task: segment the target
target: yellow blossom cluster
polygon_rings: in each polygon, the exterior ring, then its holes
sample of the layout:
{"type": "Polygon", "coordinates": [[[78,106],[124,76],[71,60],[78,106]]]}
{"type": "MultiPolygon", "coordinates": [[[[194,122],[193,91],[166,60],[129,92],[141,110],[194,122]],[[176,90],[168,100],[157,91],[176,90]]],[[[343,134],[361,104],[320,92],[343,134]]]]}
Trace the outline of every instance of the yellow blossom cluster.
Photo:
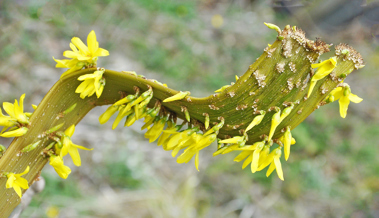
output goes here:
{"type": "Polygon", "coordinates": [[[64,52],[63,55],[64,56],[72,59],[65,59],[61,60],[53,58],[57,63],[56,66],[58,68],[70,68],[60,76],[61,78],[71,73],[81,69],[84,67],[88,68],[89,67],[96,67],[97,63],[98,57],[103,56],[108,56],[109,52],[103,48],[99,48],[99,44],[95,33],[92,29],[87,38],[87,46],[83,43],[81,39],[77,37],[73,37],[70,44],[71,51],[69,50],[64,52]]]}
{"type": "Polygon", "coordinates": [[[8,116],[7,116],[3,114],[1,108],[0,111],[0,126],[4,126],[0,133],[1,138],[2,137],[18,137],[24,135],[28,130],[29,118],[31,115],[31,113],[24,113],[24,108],[23,101],[24,103],[25,94],[24,94],[20,97],[20,101],[15,100],[14,104],[13,104],[9,102],[3,102],[3,107],[8,116]]]}
{"type": "Polygon", "coordinates": [[[50,165],[54,167],[54,168],[57,173],[61,178],[66,179],[71,172],[71,169],[67,166],[64,165],[63,157],[67,155],[68,154],[70,155],[73,161],[74,165],[79,166],[77,167],[81,166],[81,160],[78,149],[87,150],[92,150],[94,149],[89,149],[79,145],[74,144],[71,139],[72,136],[75,130],[75,127],[76,126],[72,125],[63,132],[65,133],[57,133],[62,137],[59,139],[50,146],[53,147],[54,153],[55,154],[50,154],[50,165]]]}
{"type": "Polygon", "coordinates": [[[139,89],[135,95],[129,95],[123,98],[112,105],[100,116],[99,120],[100,124],[106,123],[111,117],[113,115],[118,111],[118,114],[112,126],[112,129],[115,129],[123,118],[127,117],[124,126],[131,126],[135,121],[144,117],[148,114],[153,113],[158,109],[154,108],[147,110],[147,106],[153,96],[153,92],[151,87],[146,91],[139,96],[139,89]]]}
{"type": "Polygon", "coordinates": [[[28,181],[24,178],[20,177],[28,173],[30,169],[28,165],[24,172],[20,173],[21,174],[9,173],[2,173],[2,176],[6,176],[7,177],[6,188],[13,188],[14,190],[20,198],[22,197],[22,193],[21,188],[23,189],[27,189],[29,188],[28,181]]]}
{"type": "Polygon", "coordinates": [[[104,89],[105,83],[105,78],[103,78],[103,75],[106,69],[102,68],[92,73],[94,74],[87,74],[83,75],[78,78],[79,81],[83,81],[77,88],[75,92],[80,93],[80,97],[83,99],[88,96],[89,97],[96,93],[98,99],[101,95],[104,89]]]}
{"type": "Polygon", "coordinates": [[[218,141],[225,144],[214,153],[214,156],[221,154],[226,154],[235,151],[242,151],[233,161],[239,162],[245,159],[242,167],[243,169],[251,163],[251,172],[254,173],[260,171],[269,166],[268,170],[266,174],[267,177],[276,169],[278,176],[281,180],[284,180],[280,159],[282,152],[282,148],[284,147],[285,158],[287,161],[290,153],[290,146],[295,143],[290,131],[290,127],[286,127],[286,131],[280,138],[273,140],[272,139],[276,130],[279,125],[291,112],[294,106],[291,102],[282,112],[279,107],[274,108],[274,113],[271,118],[271,126],[269,134],[265,137],[263,141],[256,142],[252,145],[246,145],[248,138],[246,133],[261,123],[261,122],[266,115],[266,111],[259,111],[258,114],[248,126],[245,130],[244,136],[237,136],[227,139],[218,141]],[[274,140],[279,146],[271,151],[273,143],[274,140]]]}
{"type": "Polygon", "coordinates": [[[168,116],[161,118],[154,118],[150,116],[146,116],[144,126],[148,126],[148,130],[145,134],[145,137],[149,139],[149,142],[152,142],[158,139],[158,145],[162,145],[164,150],[172,150],[172,156],[175,157],[181,149],[185,149],[181,155],[177,159],[177,163],[188,163],[192,158],[195,154],[195,165],[197,170],[199,170],[199,151],[205,148],[217,139],[218,130],[223,127],[224,122],[223,118],[220,123],[216,125],[204,134],[200,133],[198,127],[189,128],[180,132],[182,125],[175,125],[172,120],[168,120],[168,116]],[[167,128],[163,130],[166,123],[167,123],[167,128]],[[155,120],[155,122],[151,123],[151,120],[155,120]],[[152,123],[154,125],[149,127],[152,123]]]}

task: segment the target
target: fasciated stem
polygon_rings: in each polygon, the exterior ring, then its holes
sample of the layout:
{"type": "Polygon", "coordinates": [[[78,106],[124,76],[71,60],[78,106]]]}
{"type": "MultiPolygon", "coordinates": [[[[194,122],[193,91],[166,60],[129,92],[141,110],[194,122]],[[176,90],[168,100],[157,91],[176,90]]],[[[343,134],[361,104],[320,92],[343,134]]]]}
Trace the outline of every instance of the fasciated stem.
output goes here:
{"type": "MultiPolygon", "coordinates": [[[[325,104],[324,100],[333,89],[350,73],[361,65],[359,58],[346,58],[346,55],[358,54],[345,44],[337,48],[337,66],[331,74],[316,83],[311,96],[307,97],[310,80],[315,71],[311,67],[322,53],[329,51],[329,45],[318,41],[314,42],[305,38],[304,34],[301,30],[287,26],[284,30],[279,32],[278,39],[270,46],[266,48],[264,52],[233,85],[226,87],[219,93],[203,98],[188,96],[178,100],[166,102],[164,100],[179,93],[179,91],[173,90],[151,80],[143,78],[131,73],[106,70],[103,74],[106,84],[100,99],[95,95],[82,99],[75,91],[81,82],[77,80],[81,75],[95,73],[95,68],[81,70],[63,77],[53,86],[30,117],[28,127],[28,132],[23,136],[15,138],[0,160],[0,172],[22,172],[28,165],[31,171],[23,177],[28,180],[30,185],[37,179],[48,159],[43,150],[54,141],[48,136],[56,129],[66,129],[72,125],[78,123],[93,107],[112,104],[128,96],[133,95],[138,91],[146,94],[149,99],[147,107],[152,108],[156,105],[162,105],[170,116],[179,117],[204,130],[211,128],[222,120],[222,128],[218,130],[217,138],[224,139],[242,135],[247,140],[245,144],[252,144],[266,138],[270,131],[272,116],[277,112],[271,108],[279,108],[282,112],[285,108],[292,107],[281,120],[272,136],[272,140],[284,135],[284,128],[290,125],[292,130],[316,109],[325,104]],[[253,126],[247,133],[245,130],[254,118],[265,114],[259,125],[253,126]],[[35,143],[40,140],[37,147],[20,155],[20,151],[26,146],[35,143]],[[350,52],[341,52],[346,50],[350,52]]],[[[0,179],[0,213],[7,217],[20,201],[19,197],[10,189],[5,188],[6,179],[0,179]]]]}

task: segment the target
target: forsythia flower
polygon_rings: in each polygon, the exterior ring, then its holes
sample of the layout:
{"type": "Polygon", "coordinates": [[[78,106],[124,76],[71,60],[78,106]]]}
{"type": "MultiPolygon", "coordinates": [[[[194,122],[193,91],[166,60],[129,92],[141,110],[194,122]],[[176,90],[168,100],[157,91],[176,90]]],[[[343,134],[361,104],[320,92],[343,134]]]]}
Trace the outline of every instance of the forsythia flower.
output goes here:
{"type": "Polygon", "coordinates": [[[317,81],[322,79],[333,71],[337,64],[337,60],[336,57],[334,57],[320,63],[311,65],[312,68],[318,68],[318,69],[314,75],[311,80],[310,86],[308,92],[307,97],[309,97],[312,92],[314,87],[317,82],[317,81]]]}
{"type": "Polygon", "coordinates": [[[20,198],[22,197],[22,195],[21,188],[25,189],[29,189],[28,182],[25,178],[20,177],[28,173],[30,169],[28,165],[24,172],[19,174],[9,173],[6,174],[8,180],[7,180],[6,184],[6,188],[13,188],[20,198]]]}
{"type": "Polygon", "coordinates": [[[77,37],[73,37],[70,44],[71,51],[65,51],[62,55],[68,58],[72,58],[71,60],[67,59],[62,60],[58,60],[53,58],[57,63],[56,68],[71,68],[61,75],[61,78],[74,71],[82,69],[84,66],[88,66],[95,67],[97,63],[98,56],[108,56],[109,52],[103,48],[99,48],[99,44],[97,40],[95,32],[92,30],[89,34],[87,38],[87,43],[88,47],[77,37]]]}
{"type": "Polygon", "coordinates": [[[65,166],[62,158],[58,156],[52,155],[51,154],[49,161],[50,159],[50,165],[54,167],[54,168],[57,173],[61,178],[66,179],[71,172],[71,169],[69,167],[65,166]]]}
{"type": "Polygon", "coordinates": [[[331,92],[329,98],[331,102],[336,101],[334,100],[339,100],[340,112],[341,117],[344,118],[346,117],[347,113],[348,105],[350,104],[350,100],[351,101],[355,103],[360,103],[363,99],[351,93],[351,90],[349,86],[345,86],[347,87],[338,87],[331,92]]]}
{"type": "Polygon", "coordinates": [[[163,131],[166,121],[166,120],[167,119],[163,118],[159,120],[153,123],[155,124],[145,133],[145,137],[149,139],[149,143],[150,143],[156,140],[160,136],[163,131]]]}
{"type": "Polygon", "coordinates": [[[269,168],[266,173],[267,178],[275,169],[278,175],[278,177],[282,180],[284,180],[282,168],[281,164],[280,159],[282,153],[280,147],[274,149],[267,157],[259,167],[258,170],[259,171],[263,169],[269,165],[270,164],[269,168]]]}
{"type": "Polygon", "coordinates": [[[75,125],[71,125],[64,133],[65,134],[62,138],[62,148],[59,153],[61,158],[62,158],[69,153],[72,159],[74,164],[77,166],[81,166],[81,161],[78,149],[87,150],[92,150],[94,149],[89,149],[79,145],[73,144],[70,137],[72,136],[75,130],[75,125]]]}
{"type": "Polygon", "coordinates": [[[83,75],[78,78],[79,81],[83,81],[77,88],[75,92],[76,93],[80,93],[80,96],[83,100],[86,96],[91,97],[95,92],[98,99],[101,95],[103,91],[105,84],[105,79],[101,76],[103,76],[105,70],[103,69],[101,70],[96,71],[92,74],[87,74],[83,75]]]}
{"type": "MultiPolygon", "coordinates": [[[[210,144],[216,140],[217,136],[216,134],[211,134],[207,136],[205,136],[199,135],[199,137],[193,137],[195,142],[186,149],[177,159],[177,163],[188,163],[192,158],[195,154],[195,165],[197,170],[199,171],[199,151],[210,145],[210,144]]],[[[199,134],[194,133],[193,135],[197,135],[199,134]]],[[[182,146],[185,147],[185,145],[182,146]]]]}
{"type": "Polygon", "coordinates": [[[0,136],[5,137],[16,137],[24,135],[28,130],[28,128],[24,127],[21,126],[29,124],[29,120],[27,114],[28,113],[24,113],[24,111],[23,102],[25,97],[24,93],[20,98],[20,103],[16,99],[14,104],[8,102],[4,102],[3,105],[4,110],[8,113],[9,116],[5,116],[2,112],[1,108],[0,111],[0,126],[4,126],[3,130],[1,132],[0,136]],[[10,132],[2,133],[9,128],[10,128],[10,132]]]}

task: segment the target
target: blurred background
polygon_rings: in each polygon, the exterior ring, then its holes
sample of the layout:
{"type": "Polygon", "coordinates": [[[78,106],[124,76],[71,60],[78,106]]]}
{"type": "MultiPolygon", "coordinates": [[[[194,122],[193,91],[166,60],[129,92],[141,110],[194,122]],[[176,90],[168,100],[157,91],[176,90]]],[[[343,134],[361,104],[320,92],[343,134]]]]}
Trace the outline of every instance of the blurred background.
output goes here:
{"type": "MultiPolygon", "coordinates": [[[[365,99],[359,104],[351,103],[346,120],[339,116],[338,103],[327,105],[316,111],[292,132],[298,143],[292,147],[291,158],[283,166],[285,181],[280,181],[275,174],[266,179],[265,172],[251,174],[250,169],[241,170],[241,163],[232,162],[236,153],[212,157],[216,144],[200,153],[200,173],[196,170],[193,161],[187,164],[177,164],[175,158],[154,143],[149,144],[140,130],[142,121],[128,128],[119,127],[111,132],[111,122],[101,126],[97,119],[107,107],[99,107],[90,112],[77,127],[73,140],[77,144],[93,148],[93,151],[81,151],[82,167],[78,168],[66,161],[73,171],[67,180],[62,180],[48,164],[41,173],[46,182],[45,190],[34,197],[29,207],[22,213],[21,217],[260,217],[379,217],[379,149],[378,73],[379,65],[379,1],[359,0],[219,0],[164,0],[100,0],[94,1],[0,0],[0,102],[11,101],[26,92],[26,111],[32,111],[31,103],[38,104],[51,87],[59,78],[64,69],[56,69],[52,56],[61,60],[63,51],[68,50],[71,37],[77,36],[85,40],[90,30],[95,30],[101,47],[110,51],[110,56],[100,59],[99,66],[115,70],[132,70],[149,78],[167,83],[169,87],[179,90],[190,90],[193,96],[204,97],[234,80],[234,75],[242,75],[268,44],[274,42],[277,33],[264,26],[263,22],[275,23],[282,28],[287,24],[295,25],[306,31],[309,39],[320,38],[328,43],[348,43],[361,53],[367,67],[353,73],[345,80],[352,88],[352,92],[365,99]]],[[[8,147],[11,140],[1,138],[0,143],[8,147]]]]}

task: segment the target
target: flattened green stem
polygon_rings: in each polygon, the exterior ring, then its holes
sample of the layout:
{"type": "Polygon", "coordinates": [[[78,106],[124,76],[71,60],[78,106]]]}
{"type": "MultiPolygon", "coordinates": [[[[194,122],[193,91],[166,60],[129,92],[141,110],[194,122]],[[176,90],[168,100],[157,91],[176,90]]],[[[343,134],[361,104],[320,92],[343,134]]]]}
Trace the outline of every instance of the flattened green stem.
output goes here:
{"type": "MultiPolygon", "coordinates": [[[[103,77],[108,81],[100,98],[94,96],[83,99],[74,92],[80,83],[77,79],[81,75],[93,73],[97,69],[93,68],[79,71],[66,76],[57,82],[47,94],[31,116],[29,130],[24,136],[15,138],[0,161],[0,173],[5,172],[21,173],[28,165],[31,171],[23,177],[28,180],[30,185],[37,179],[42,169],[48,160],[43,154],[44,148],[54,141],[43,133],[63,123],[62,129],[66,129],[70,126],[77,123],[93,108],[97,106],[113,104],[128,95],[133,95],[137,92],[144,93],[151,88],[153,95],[148,104],[149,108],[153,108],[156,104],[164,106],[167,111],[186,121],[186,114],[181,111],[182,107],[186,108],[188,113],[187,118],[191,117],[191,124],[204,124],[211,127],[220,126],[215,131],[219,133],[218,137],[222,139],[243,135],[244,131],[258,114],[254,112],[262,110],[267,112],[261,122],[247,133],[248,140],[245,144],[253,144],[269,134],[271,123],[271,118],[276,110],[268,110],[273,107],[278,107],[283,111],[289,104],[294,104],[293,108],[278,126],[272,138],[276,139],[283,135],[282,129],[287,126],[294,128],[304,120],[307,116],[324,103],[322,102],[341,80],[340,75],[349,73],[355,68],[357,69],[363,64],[345,56],[357,54],[350,49],[348,54],[337,52],[337,66],[332,74],[318,81],[311,96],[306,98],[309,85],[309,79],[313,71],[310,67],[311,63],[315,62],[321,53],[328,51],[328,45],[307,40],[302,32],[295,28],[286,27],[279,35],[281,40],[276,40],[248,69],[245,74],[238,79],[235,84],[225,89],[220,93],[204,98],[197,98],[188,96],[183,99],[169,102],[162,101],[179,93],[158,83],[130,73],[105,70],[103,77]],[[22,155],[17,155],[25,146],[33,143],[42,139],[41,145],[22,155]]],[[[6,179],[0,178],[0,214],[7,217],[18,204],[20,200],[13,190],[5,188],[6,179]]],[[[343,45],[338,51],[346,49],[343,45]]],[[[151,92],[147,92],[148,97],[151,92]]]]}

